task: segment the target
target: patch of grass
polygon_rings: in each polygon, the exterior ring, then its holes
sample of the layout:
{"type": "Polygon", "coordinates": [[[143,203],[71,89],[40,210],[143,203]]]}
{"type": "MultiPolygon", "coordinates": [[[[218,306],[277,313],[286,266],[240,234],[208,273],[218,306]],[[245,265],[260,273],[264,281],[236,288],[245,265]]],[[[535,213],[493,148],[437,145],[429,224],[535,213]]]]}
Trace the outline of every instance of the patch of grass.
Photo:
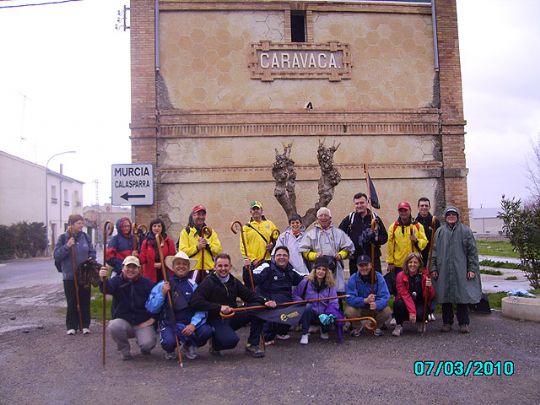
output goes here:
{"type": "Polygon", "coordinates": [[[494,261],[489,259],[484,259],[479,262],[480,266],[484,266],[496,268],[517,269],[522,269],[521,265],[517,263],[511,263],[506,261],[502,262],[498,261],[494,261]]]}
{"type": "MultiPolygon", "coordinates": [[[[91,300],[90,304],[91,318],[93,319],[102,320],[102,310],[103,296],[97,287],[92,287],[91,300]]],[[[112,297],[107,295],[106,307],[107,306],[106,310],[106,314],[107,320],[111,320],[111,313],[112,297]]]]}
{"type": "Polygon", "coordinates": [[[516,277],[518,276],[508,276],[510,277],[506,277],[505,280],[507,280],[511,281],[519,279],[516,277]]]}
{"type": "Polygon", "coordinates": [[[504,274],[501,271],[497,270],[489,270],[481,269],[480,272],[481,274],[485,274],[498,276],[502,276],[504,274]]]}
{"type": "Polygon", "coordinates": [[[495,293],[490,293],[486,295],[488,295],[488,299],[490,306],[490,308],[495,309],[501,309],[501,302],[503,298],[507,296],[507,292],[497,292],[495,293]]]}
{"type": "Polygon", "coordinates": [[[495,241],[481,240],[477,240],[477,246],[479,255],[483,255],[515,258],[519,258],[518,254],[514,251],[512,246],[509,241],[495,241]]]}

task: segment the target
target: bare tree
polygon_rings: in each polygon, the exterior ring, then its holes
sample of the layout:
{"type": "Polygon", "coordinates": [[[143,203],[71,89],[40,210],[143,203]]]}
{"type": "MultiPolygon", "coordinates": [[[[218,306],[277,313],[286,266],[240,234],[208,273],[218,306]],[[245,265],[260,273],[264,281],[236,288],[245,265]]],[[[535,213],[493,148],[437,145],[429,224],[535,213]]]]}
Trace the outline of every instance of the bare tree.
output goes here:
{"type": "MultiPolygon", "coordinates": [[[[340,144],[329,147],[324,146],[324,138],[319,144],[317,155],[318,161],[321,171],[321,175],[318,184],[318,191],[319,199],[312,208],[308,209],[302,218],[302,223],[306,227],[313,223],[316,219],[316,213],[319,208],[327,206],[333,198],[335,188],[341,180],[341,176],[338,170],[334,166],[333,158],[335,151],[339,148],[340,144]]],[[[284,151],[281,155],[276,148],[276,159],[272,168],[272,174],[275,180],[275,186],[274,195],[286,213],[287,217],[297,213],[296,203],[295,184],[296,179],[295,162],[291,159],[292,143],[287,145],[283,144],[284,151]]]]}
{"type": "Polygon", "coordinates": [[[532,161],[528,162],[527,166],[528,176],[531,182],[529,188],[535,199],[536,200],[540,199],[540,135],[539,133],[536,141],[532,146],[532,161]]]}

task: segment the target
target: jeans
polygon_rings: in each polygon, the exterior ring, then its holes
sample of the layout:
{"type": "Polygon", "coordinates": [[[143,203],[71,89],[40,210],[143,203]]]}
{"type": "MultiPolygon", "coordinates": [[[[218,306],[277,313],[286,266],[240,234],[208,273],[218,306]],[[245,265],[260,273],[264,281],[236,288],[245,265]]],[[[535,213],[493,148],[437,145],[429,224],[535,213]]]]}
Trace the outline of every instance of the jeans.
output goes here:
{"type": "MultiPolygon", "coordinates": [[[[191,336],[184,336],[181,332],[187,325],[180,323],[176,323],[176,336],[178,336],[179,341],[183,343],[187,346],[193,345],[197,347],[204,346],[213,333],[212,327],[205,323],[196,328],[194,332],[191,336]]],[[[167,352],[173,352],[176,346],[176,340],[173,328],[168,322],[161,322],[160,327],[160,342],[163,349],[167,352]]]]}

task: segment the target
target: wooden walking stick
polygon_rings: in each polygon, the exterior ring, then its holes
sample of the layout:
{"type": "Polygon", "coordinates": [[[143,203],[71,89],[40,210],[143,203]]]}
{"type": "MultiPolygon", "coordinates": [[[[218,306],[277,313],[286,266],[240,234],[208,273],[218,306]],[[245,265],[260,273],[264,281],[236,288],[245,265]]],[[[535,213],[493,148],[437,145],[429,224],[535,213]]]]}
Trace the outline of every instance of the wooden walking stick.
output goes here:
{"type": "MultiPolygon", "coordinates": [[[[199,272],[195,275],[195,281],[198,285],[199,284],[203,281],[206,276],[206,272],[204,264],[204,260],[206,247],[204,247],[201,251],[201,268],[199,272]]],[[[212,234],[212,229],[206,226],[203,226],[200,231],[200,236],[204,238],[209,238],[212,234]]]]}
{"type": "Polygon", "coordinates": [[[133,222],[132,227],[132,236],[133,242],[132,247],[132,251],[137,251],[138,245],[138,230],[139,228],[137,224],[133,222]]]}
{"type": "MultiPolygon", "coordinates": [[[[239,221],[234,221],[231,225],[230,229],[235,235],[239,230],[241,233],[241,241],[244,249],[245,255],[247,258],[248,256],[248,252],[244,234],[243,227],[242,223],[239,221]],[[235,229],[235,225],[238,225],[239,229],[235,229]]],[[[255,291],[255,287],[253,278],[253,274],[250,266],[245,266],[243,267],[247,269],[249,275],[251,287],[252,290],[255,291]]]]}
{"type": "MultiPolygon", "coordinates": [[[[71,257],[72,269],[74,280],[74,285],[76,300],[76,307],[78,315],[79,326],[79,330],[82,331],[83,327],[82,314],[80,304],[79,288],[78,281],[76,263],[76,249],[75,244],[70,248],[71,257]]],[[[68,226],[67,233],[68,231],[68,240],[72,237],[75,239],[76,236],[73,231],[71,226],[68,226]]]]}
{"type": "MultiPolygon", "coordinates": [[[[435,234],[437,221],[437,217],[433,215],[431,223],[432,235],[431,233],[430,247],[428,257],[428,261],[425,266],[427,273],[427,277],[426,282],[431,279],[430,276],[430,272],[432,261],[433,250],[435,243],[435,234]]],[[[425,326],[426,319],[427,313],[427,309],[428,303],[427,296],[428,286],[424,290],[424,309],[423,318],[422,333],[425,332],[426,327],[425,326]]]]}
{"type": "MultiPolygon", "coordinates": [[[[106,311],[107,277],[102,278],[102,297],[103,295],[102,304],[102,364],[105,368],[106,356],[106,328],[107,324],[106,311]]],[[[103,234],[103,265],[106,266],[106,252],[107,240],[108,236],[112,235],[114,229],[114,225],[110,221],[106,221],[104,225],[103,234]]]]}
{"type": "MultiPolygon", "coordinates": [[[[176,318],[174,312],[173,302],[170,290],[167,293],[167,297],[169,304],[169,320],[172,325],[175,337],[178,359],[179,366],[183,368],[182,356],[180,348],[180,344],[176,330],[176,318]]],[[[156,236],[156,243],[159,255],[161,267],[162,274],[164,282],[168,282],[168,276],[162,249],[161,246],[163,239],[159,232],[156,236]]]]}
{"type": "MultiPolygon", "coordinates": [[[[311,303],[316,302],[326,301],[348,297],[348,295],[340,295],[332,297],[321,298],[302,300],[286,302],[277,304],[276,308],[289,306],[294,305],[311,303]]],[[[246,306],[238,308],[231,308],[232,312],[228,314],[223,314],[225,313],[220,312],[220,316],[223,318],[230,318],[234,316],[238,312],[244,312],[254,310],[265,309],[269,309],[264,305],[258,305],[256,306],[246,306]]]]}

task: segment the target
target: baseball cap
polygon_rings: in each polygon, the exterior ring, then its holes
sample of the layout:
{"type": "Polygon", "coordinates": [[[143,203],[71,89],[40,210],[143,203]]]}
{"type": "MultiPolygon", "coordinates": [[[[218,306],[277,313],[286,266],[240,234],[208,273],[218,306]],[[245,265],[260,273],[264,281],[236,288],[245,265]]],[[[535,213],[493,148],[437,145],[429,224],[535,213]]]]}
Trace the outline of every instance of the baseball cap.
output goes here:
{"type": "Polygon", "coordinates": [[[205,206],[201,204],[197,204],[199,205],[194,206],[192,210],[192,213],[196,213],[202,211],[206,212],[207,211],[205,206]]]}
{"type": "Polygon", "coordinates": [[[405,201],[403,201],[398,204],[398,210],[402,209],[406,209],[411,210],[411,206],[409,202],[405,201]]]}
{"type": "Polygon", "coordinates": [[[262,203],[259,201],[255,200],[250,203],[250,208],[257,208],[262,209],[263,207],[262,208],[262,203]]]}
{"type": "Polygon", "coordinates": [[[139,259],[135,256],[128,256],[123,260],[122,264],[126,266],[130,264],[133,264],[137,266],[138,267],[140,267],[140,263],[139,259]]]}
{"type": "Polygon", "coordinates": [[[367,255],[360,255],[357,260],[357,264],[362,264],[371,263],[371,258],[367,255]]]}

